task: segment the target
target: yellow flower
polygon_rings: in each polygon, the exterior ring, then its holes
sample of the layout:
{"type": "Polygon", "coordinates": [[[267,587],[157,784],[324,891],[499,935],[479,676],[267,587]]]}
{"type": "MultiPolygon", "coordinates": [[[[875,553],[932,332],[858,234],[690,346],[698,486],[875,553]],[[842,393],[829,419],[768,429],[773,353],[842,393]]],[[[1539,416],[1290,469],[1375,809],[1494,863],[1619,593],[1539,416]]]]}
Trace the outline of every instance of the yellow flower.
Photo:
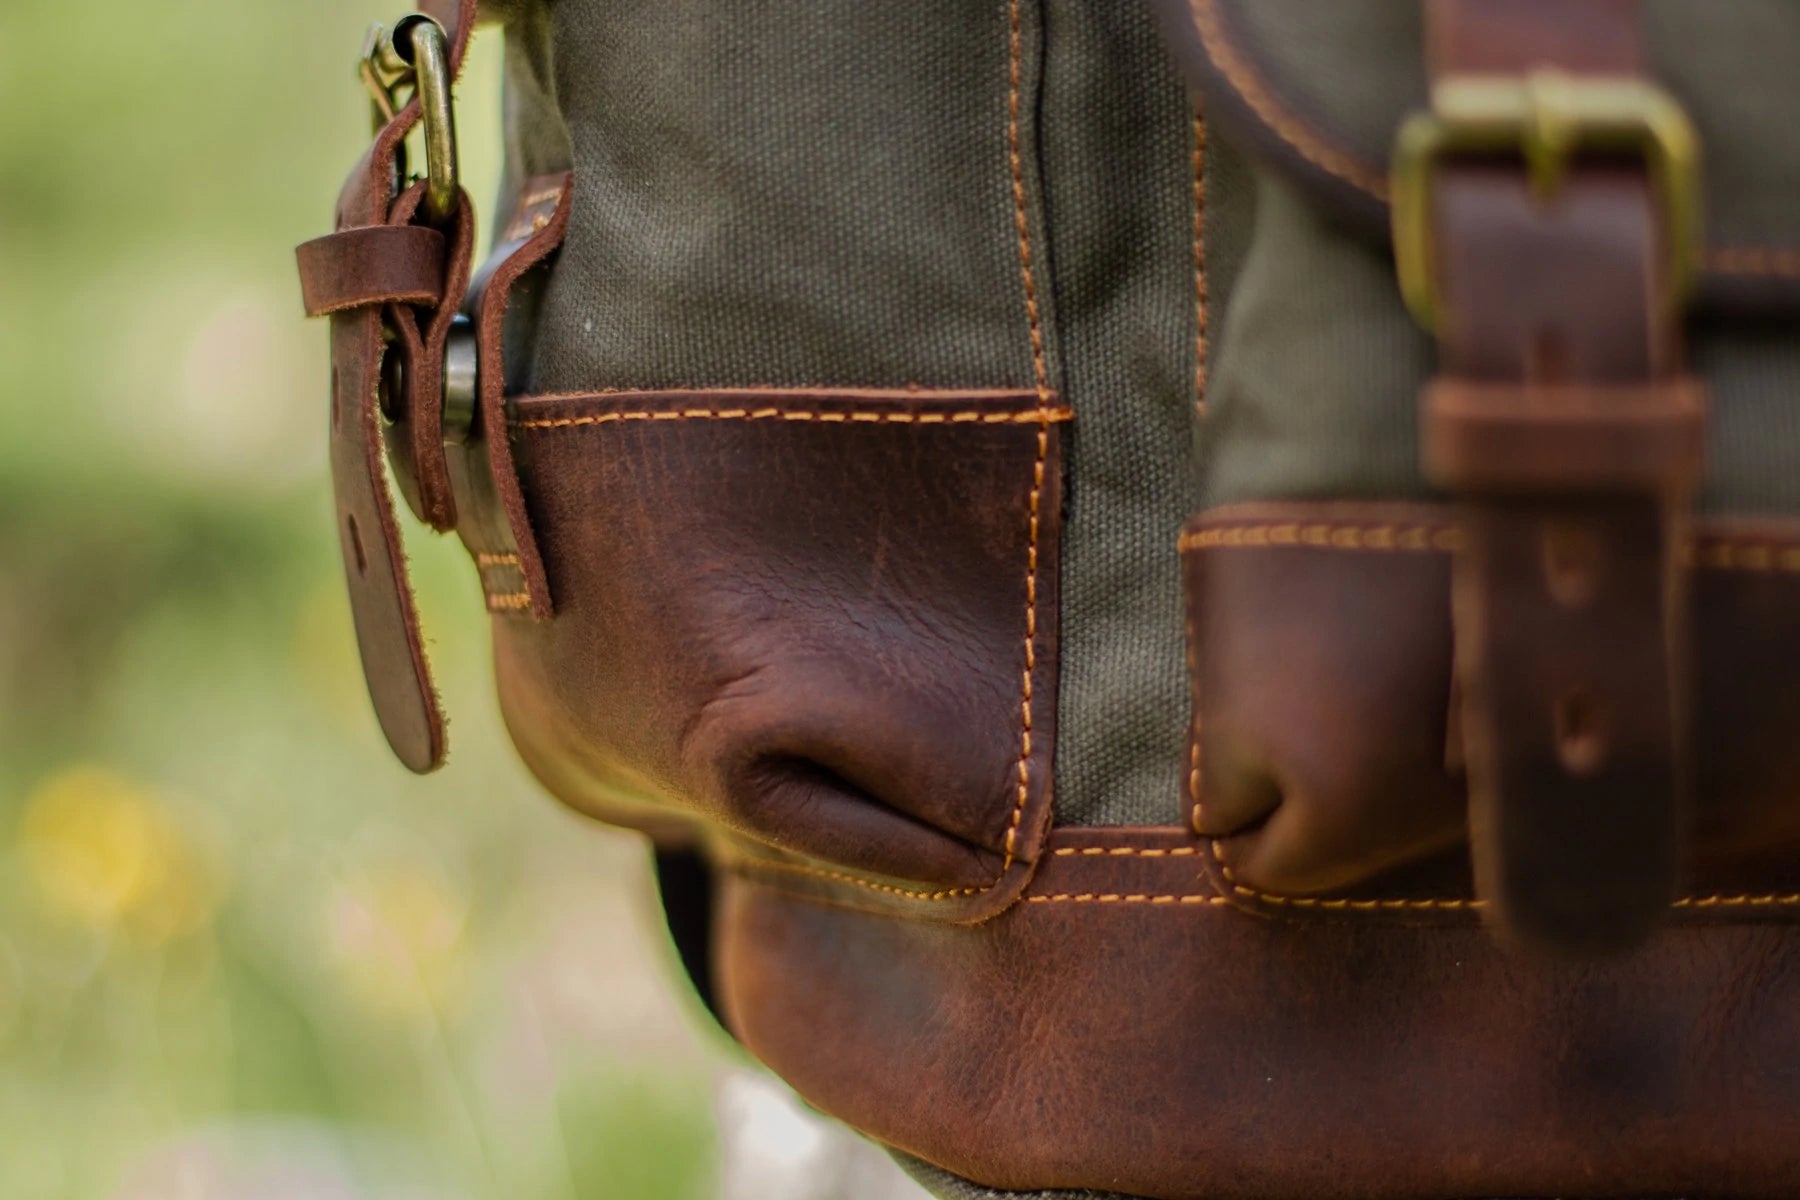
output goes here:
{"type": "Polygon", "coordinates": [[[122,931],[148,943],[160,943],[203,927],[215,911],[218,890],[208,866],[166,809],[147,793],[119,775],[93,766],[74,766],[46,779],[27,801],[18,836],[21,852],[41,899],[51,911],[100,931],[122,931]]]}
{"type": "Polygon", "coordinates": [[[336,968],[348,991],[368,1008],[387,1017],[417,1016],[449,1005],[461,991],[467,906],[440,871],[424,862],[386,862],[358,868],[335,890],[328,913],[328,943],[336,968]]]}

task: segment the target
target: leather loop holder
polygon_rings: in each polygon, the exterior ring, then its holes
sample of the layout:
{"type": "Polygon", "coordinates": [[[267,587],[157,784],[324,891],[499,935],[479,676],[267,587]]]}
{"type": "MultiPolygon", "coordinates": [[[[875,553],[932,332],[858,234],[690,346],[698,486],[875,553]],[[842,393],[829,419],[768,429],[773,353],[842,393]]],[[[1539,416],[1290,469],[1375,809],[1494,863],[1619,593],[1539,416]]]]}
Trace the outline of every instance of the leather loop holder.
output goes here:
{"type": "MultiPolygon", "coordinates": [[[[1704,410],[1701,388],[1682,374],[1679,304],[1673,300],[1667,212],[1647,164],[1617,154],[1569,160],[1549,189],[1522,159],[1450,156],[1434,168],[1431,216],[1442,374],[1423,397],[1420,444],[1427,477],[1458,500],[1459,543],[1451,576],[1458,709],[1447,759],[1467,770],[1475,883],[1491,918],[1520,941],[1564,953],[1589,954],[1635,945],[1660,921],[1677,895],[1690,780],[1686,575],[1678,554],[1702,463],[1704,410]]],[[[1624,80],[1643,54],[1635,6],[1608,0],[1507,4],[1436,0],[1428,7],[1438,81],[1558,70],[1561,78],[1624,80]]]]}
{"type": "MultiPolygon", "coordinates": [[[[418,516],[440,530],[456,523],[443,442],[441,370],[443,341],[468,285],[474,221],[466,195],[445,229],[425,228],[418,214],[423,184],[394,195],[395,156],[421,115],[416,99],[378,131],[374,144],[352,172],[339,197],[334,234],[301,247],[298,256],[308,313],[330,316],[332,341],[331,458],[336,513],[355,630],[366,680],[384,734],[399,759],[420,774],[440,766],[445,756],[444,718],[430,676],[385,461],[392,451],[396,476],[418,516]],[[406,385],[384,413],[381,397],[393,353],[406,368],[406,385]]],[[[459,66],[475,21],[475,0],[460,0],[452,13],[447,2],[425,5],[450,30],[452,71],[459,66]]]]}

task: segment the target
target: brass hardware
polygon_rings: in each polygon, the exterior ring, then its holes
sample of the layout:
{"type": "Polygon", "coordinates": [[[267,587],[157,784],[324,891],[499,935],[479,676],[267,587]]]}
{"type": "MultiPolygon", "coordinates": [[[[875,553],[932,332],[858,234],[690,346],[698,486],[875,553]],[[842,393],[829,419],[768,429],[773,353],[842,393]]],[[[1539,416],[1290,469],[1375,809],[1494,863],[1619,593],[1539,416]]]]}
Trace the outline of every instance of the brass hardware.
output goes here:
{"type": "Polygon", "coordinates": [[[478,396],[478,340],[472,321],[466,316],[458,314],[450,327],[445,344],[443,374],[443,437],[446,442],[460,444],[468,439],[474,426],[478,396]]]}
{"type": "Polygon", "coordinates": [[[1392,214],[1395,255],[1402,293],[1414,317],[1429,331],[1438,331],[1441,300],[1435,271],[1431,202],[1433,175],[1440,160],[1458,156],[1523,158],[1536,194],[1548,201],[1560,190],[1572,162],[1583,153],[1644,159],[1662,208],[1673,300],[1683,305],[1693,291],[1701,237],[1699,139],[1683,108],[1663,90],[1637,79],[1582,79],[1547,70],[1516,77],[1465,76],[1448,78],[1433,87],[1431,111],[1409,117],[1399,132],[1392,162],[1392,214]]]}
{"type": "MultiPolygon", "coordinates": [[[[409,87],[421,106],[427,185],[425,204],[428,219],[435,225],[445,224],[454,214],[460,192],[460,173],[448,35],[437,21],[420,13],[404,17],[389,30],[377,24],[368,31],[358,71],[372,102],[372,123],[377,133],[402,112],[401,90],[409,87]]],[[[396,188],[406,178],[406,157],[403,145],[396,150],[396,188]]]]}

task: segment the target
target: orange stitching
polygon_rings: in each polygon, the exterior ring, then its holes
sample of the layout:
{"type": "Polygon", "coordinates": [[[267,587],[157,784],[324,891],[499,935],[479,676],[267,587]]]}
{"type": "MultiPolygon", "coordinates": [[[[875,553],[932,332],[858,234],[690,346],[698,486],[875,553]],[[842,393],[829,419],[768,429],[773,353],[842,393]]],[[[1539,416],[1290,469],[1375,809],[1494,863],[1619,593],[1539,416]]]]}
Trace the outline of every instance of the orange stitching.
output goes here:
{"type": "Polygon", "coordinates": [[[1766,543],[1701,540],[1700,544],[1684,547],[1683,557],[1685,564],[1711,569],[1771,573],[1800,574],[1800,548],[1778,546],[1766,543]]]}
{"type": "Polygon", "coordinates": [[[1706,253],[1706,265],[1709,270],[1729,274],[1763,275],[1789,278],[1800,277],[1800,248],[1784,248],[1739,246],[1713,248],[1706,253]]]}
{"type": "MultiPolygon", "coordinates": [[[[1338,525],[1296,522],[1192,530],[1179,539],[1180,551],[1240,548],[1294,547],[1372,552],[1458,552],[1462,542],[1457,529],[1424,525],[1338,525]]],[[[1682,548],[1683,563],[1708,569],[1768,573],[1800,574],[1800,546],[1759,541],[1703,538],[1682,548]]]]}
{"type": "Polygon", "coordinates": [[[778,419],[792,422],[930,424],[1041,424],[1067,421],[1073,418],[1073,411],[1064,407],[1038,409],[1022,412],[991,413],[976,411],[945,413],[879,412],[832,412],[785,410],[775,408],[715,410],[700,409],[656,410],[592,414],[576,417],[515,419],[514,427],[526,429],[558,429],[600,425],[622,421],[665,421],[698,419],[743,420],[749,421],[778,419]]]}
{"type": "Polygon", "coordinates": [[[1054,857],[1069,857],[1074,856],[1093,857],[1098,856],[1121,857],[1125,856],[1150,858],[1194,856],[1200,852],[1194,847],[1161,849],[1097,846],[1062,848],[1053,851],[1054,857]]]}
{"type": "Polygon", "coordinates": [[[1389,190],[1383,173],[1338,150],[1274,97],[1226,34],[1214,0],[1190,0],[1197,30],[1213,61],[1240,96],[1266,125],[1309,162],[1369,195],[1385,200],[1389,190]]]}
{"type": "Polygon", "coordinates": [[[759,871],[780,872],[818,877],[849,884],[911,900],[933,901],[956,897],[978,895],[990,890],[998,883],[998,879],[984,887],[949,889],[932,892],[903,888],[879,883],[849,874],[804,865],[778,862],[761,858],[734,863],[733,867],[742,873],[754,874],[759,871]]]}
{"type": "Polygon", "coordinates": [[[1452,552],[1460,548],[1460,534],[1453,528],[1439,528],[1426,525],[1337,525],[1295,522],[1195,530],[1184,534],[1178,544],[1182,552],[1219,548],[1304,546],[1314,548],[1387,552],[1452,552]]]}
{"type": "Polygon", "coordinates": [[[1156,905],[1194,904],[1209,905],[1224,905],[1230,903],[1225,897],[1208,894],[1187,894],[1177,895],[1065,893],[1024,897],[1027,903],[1138,903],[1156,905]]]}
{"type": "Polygon", "coordinates": [[[531,599],[528,593],[516,593],[501,595],[491,595],[487,597],[487,606],[490,611],[496,612],[524,610],[530,606],[531,599]]]}
{"type": "Polygon", "coordinates": [[[1750,894],[1715,894],[1697,897],[1684,897],[1676,901],[1674,906],[1680,908],[1785,906],[1800,904],[1800,893],[1754,895],[1750,894]]]}
{"type": "Polygon", "coordinates": [[[1193,121],[1194,145],[1192,156],[1194,209],[1193,236],[1196,312],[1195,373],[1194,381],[1196,414],[1204,415],[1207,406],[1206,391],[1208,345],[1208,285],[1205,267],[1205,172],[1206,128],[1201,116],[1197,110],[1193,121]]]}
{"type": "Polygon", "coordinates": [[[1183,591],[1185,641],[1185,658],[1188,675],[1190,699],[1190,717],[1188,763],[1188,771],[1185,783],[1192,806],[1189,822],[1195,833],[1202,833],[1202,790],[1200,735],[1200,710],[1201,706],[1193,589],[1191,585],[1185,585],[1183,591]]]}
{"type": "Polygon", "coordinates": [[[475,556],[475,563],[480,567],[518,566],[520,562],[518,555],[509,553],[497,554],[482,553],[475,556]]]}
{"type": "Polygon", "coordinates": [[[574,401],[617,396],[638,396],[653,397],[672,393],[745,397],[780,395],[792,397],[833,398],[847,394],[872,396],[899,401],[929,401],[960,397],[994,399],[1035,397],[1035,389],[1011,388],[923,388],[916,386],[873,388],[856,384],[821,384],[761,383],[748,385],[672,385],[660,388],[608,387],[529,394],[519,399],[535,402],[563,400],[574,401]]]}
{"type": "Polygon", "coordinates": [[[1030,797],[1033,720],[1033,678],[1036,667],[1040,510],[1049,449],[1050,393],[1032,256],[1020,130],[1023,45],[1021,0],[1009,0],[1008,130],[1007,143],[1023,291],[1025,299],[1038,400],[1036,419],[1039,429],[1029,504],[1026,594],[1025,666],[1022,675],[1022,726],[1016,801],[1005,837],[1005,854],[1002,877],[1015,861],[1019,829],[1030,797]]]}
{"type": "MultiPolygon", "coordinates": [[[[1478,911],[1487,907],[1486,901],[1474,898],[1414,899],[1355,899],[1292,896],[1266,892],[1241,884],[1231,869],[1223,860],[1221,841],[1215,840],[1211,843],[1214,859],[1224,877],[1236,894],[1278,906],[1332,910],[1402,910],[1478,911]]],[[[1780,907],[1800,905],[1800,894],[1713,894],[1683,897],[1673,903],[1676,908],[1780,907]]]]}

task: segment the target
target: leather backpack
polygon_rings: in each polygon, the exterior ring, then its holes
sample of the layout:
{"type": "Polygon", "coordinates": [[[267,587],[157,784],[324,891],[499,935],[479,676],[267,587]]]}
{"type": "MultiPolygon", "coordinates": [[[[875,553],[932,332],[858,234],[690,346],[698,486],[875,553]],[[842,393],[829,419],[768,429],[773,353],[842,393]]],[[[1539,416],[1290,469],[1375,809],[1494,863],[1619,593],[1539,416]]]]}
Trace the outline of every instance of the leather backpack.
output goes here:
{"type": "Polygon", "coordinates": [[[652,840],[671,926],[697,987],[740,1041],[814,1104],[890,1147],[935,1192],[1226,1200],[1800,1196],[1800,5],[1776,0],[525,0],[482,7],[507,36],[508,182],[487,250],[456,178],[452,79],[478,18],[473,0],[436,0],[370,45],[377,137],[341,192],[335,233],[300,249],[308,312],[331,316],[331,460],[348,587],[375,713],[403,763],[429,772],[446,746],[408,581],[395,502],[467,547],[490,609],[499,702],[524,761],[562,801],[652,840]]]}

